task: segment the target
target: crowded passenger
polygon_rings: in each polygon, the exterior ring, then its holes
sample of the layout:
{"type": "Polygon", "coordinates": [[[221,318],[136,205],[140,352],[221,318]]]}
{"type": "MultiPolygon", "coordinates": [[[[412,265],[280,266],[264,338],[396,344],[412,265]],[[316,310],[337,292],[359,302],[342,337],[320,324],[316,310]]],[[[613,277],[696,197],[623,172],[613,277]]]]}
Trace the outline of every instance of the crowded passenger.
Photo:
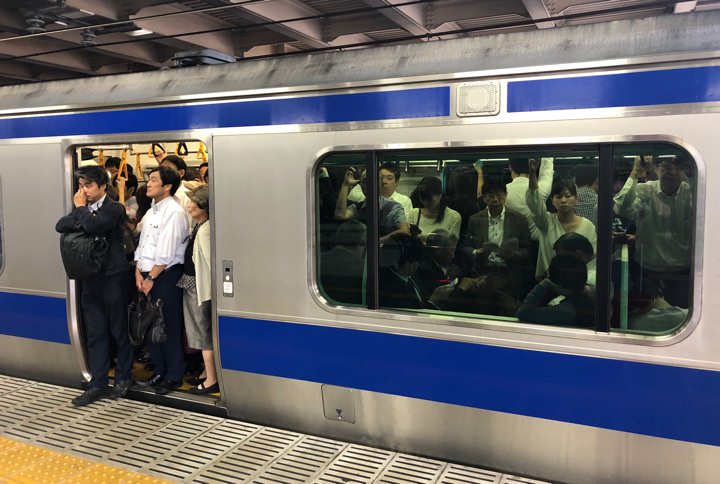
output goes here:
{"type": "MultiPolygon", "coordinates": [[[[337,198],[335,209],[335,219],[344,221],[356,219],[365,222],[367,218],[367,199],[357,205],[348,205],[348,193],[358,184],[365,195],[366,173],[364,169],[358,177],[358,170],[351,167],[345,174],[344,180],[337,198]]],[[[409,234],[410,232],[404,210],[400,204],[381,195],[378,202],[379,210],[379,230],[381,243],[388,240],[392,235],[402,233],[409,234]]]]}
{"type": "Polygon", "coordinates": [[[531,241],[528,221],[524,215],[506,207],[507,191],[506,185],[493,179],[488,179],[482,185],[482,196],[487,208],[470,217],[468,224],[468,238],[476,272],[498,280],[497,287],[519,299],[527,293],[534,269],[530,259],[531,251],[531,241]]]}
{"type": "Polygon", "coordinates": [[[598,198],[597,194],[598,184],[598,168],[594,165],[580,165],[575,168],[575,181],[577,188],[577,203],[575,209],[576,214],[589,220],[596,225],[596,221],[598,198]]]}
{"type": "Polygon", "coordinates": [[[213,339],[211,329],[211,230],[209,218],[209,189],[205,186],[201,186],[188,193],[189,200],[188,211],[195,222],[186,247],[184,256],[183,273],[177,285],[183,289],[183,311],[188,348],[202,351],[204,370],[196,379],[188,380],[193,387],[188,392],[201,395],[218,392],[219,388],[214,361],[213,339]]]}
{"type": "Polygon", "coordinates": [[[74,209],[70,214],[61,218],[55,226],[59,233],[82,232],[89,234],[106,234],[109,246],[107,260],[104,267],[99,274],[81,282],[80,304],[84,315],[88,362],[91,378],[87,391],[71,400],[74,406],[83,406],[105,397],[116,398],[126,395],[132,383],[133,350],[128,337],[127,314],[128,298],[127,279],[130,268],[122,246],[125,211],[121,204],[110,199],[106,192],[109,182],[108,171],[98,166],[83,166],[76,171],[79,187],[73,198],[74,209]],[[111,390],[109,386],[108,372],[111,362],[111,345],[115,346],[116,356],[115,383],[111,390]]]}
{"type": "Polygon", "coordinates": [[[525,158],[511,158],[509,162],[509,168],[512,181],[507,184],[507,192],[506,207],[516,212],[523,214],[528,220],[531,235],[534,240],[538,240],[539,236],[529,207],[526,200],[526,195],[529,187],[531,171],[535,176],[538,198],[544,203],[550,193],[553,182],[554,172],[554,158],[541,158],[539,178],[537,175],[537,165],[533,162],[533,168],[531,168],[529,159],[525,158]]]}
{"type": "Polygon", "coordinates": [[[550,262],[546,277],[534,287],[521,304],[517,311],[517,317],[524,322],[539,324],[590,327],[594,326],[594,300],[586,289],[587,271],[586,264],[579,258],[573,255],[565,254],[560,254],[553,257],[550,262]],[[556,304],[549,304],[556,299],[562,295],[562,299],[556,304]]]}
{"type": "Polygon", "coordinates": [[[422,300],[425,301],[429,299],[437,287],[447,284],[461,275],[461,269],[453,262],[457,240],[456,236],[443,229],[437,229],[427,236],[418,268],[414,278],[420,290],[422,300]]]}
{"type": "Polygon", "coordinates": [[[180,176],[181,182],[174,195],[174,196],[184,211],[188,219],[188,227],[192,226],[193,221],[187,211],[187,208],[189,201],[187,194],[189,192],[189,188],[183,183],[187,169],[187,165],[183,158],[179,156],[170,154],[172,155],[165,155],[158,166],[167,167],[176,171],[180,176]]]}
{"type": "Polygon", "coordinates": [[[416,237],[403,233],[395,233],[389,237],[380,249],[379,286],[379,299],[381,307],[396,308],[420,309],[424,306],[420,291],[412,276],[416,273],[422,253],[423,248],[422,244],[416,237]]]}
{"type": "Polygon", "coordinates": [[[413,208],[410,213],[409,223],[418,229],[420,236],[423,241],[429,234],[438,229],[443,229],[454,236],[456,239],[459,238],[461,222],[461,217],[459,213],[447,206],[447,201],[443,193],[442,181],[436,177],[424,177],[419,183],[411,198],[419,203],[420,208],[413,208]]]}
{"type": "Polygon", "coordinates": [[[147,183],[147,196],[153,200],[151,209],[143,219],[143,225],[138,247],[135,253],[136,268],[135,275],[135,284],[137,289],[155,300],[160,298],[163,302],[163,313],[166,326],[167,342],[160,344],[149,344],[149,350],[155,373],[149,378],[138,382],[139,386],[154,387],[157,394],[165,394],[181,386],[184,373],[183,344],[183,290],[176,285],[183,273],[183,264],[189,231],[186,216],[182,208],[173,196],[180,185],[180,176],[178,171],[162,166],[151,170],[147,183]]]}
{"type": "Polygon", "coordinates": [[[362,304],[363,298],[362,284],[365,267],[366,227],[363,223],[356,220],[350,220],[342,224],[336,232],[332,249],[322,254],[320,260],[320,283],[325,294],[337,303],[362,304]]]}
{"type": "Polygon", "coordinates": [[[447,196],[447,206],[460,214],[461,218],[461,224],[458,238],[463,239],[467,232],[468,222],[471,216],[480,211],[481,207],[478,199],[481,195],[478,190],[482,183],[483,176],[482,169],[476,165],[475,167],[463,166],[459,167],[452,171],[449,178],[446,192],[447,196]]]}
{"type": "Polygon", "coordinates": [[[557,213],[548,213],[542,193],[539,187],[536,172],[538,165],[537,159],[530,159],[530,168],[528,189],[526,195],[526,202],[530,211],[538,233],[539,248],[535,276],[539,280],[545,277],[550,262],[554,254],[553,248],[555,241],[567,232],[576,232],[588,239],[595,248],[596,244],[596,235],[595,226],[587,219],[576,214],[574,209],[577,202],[577,193],[575,184],[566,180],[561,180],[554,183],[550,192],[551,202],[557,213]]]}
{"type": "Polygon", "coordinates": [[[693,191],[686,179],[689,161],[684,154],[667,158],[635,157],[632,170],[624,186],[614,198],[616,214],[636,222],[634,271],[641,284],[655,296],[663,296],[670,305],[687,308],[689,301],[689,282],[694,224],[693,215],[693,191]],[[639,182],[648,176],[652,168],[658,180],[639,182]]]}

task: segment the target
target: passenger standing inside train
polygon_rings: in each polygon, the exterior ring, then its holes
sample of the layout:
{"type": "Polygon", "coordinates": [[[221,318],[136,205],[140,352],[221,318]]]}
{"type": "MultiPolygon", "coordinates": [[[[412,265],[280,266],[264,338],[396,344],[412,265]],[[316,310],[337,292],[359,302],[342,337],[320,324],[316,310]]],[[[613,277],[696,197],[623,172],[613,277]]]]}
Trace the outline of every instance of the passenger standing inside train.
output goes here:
{"type": "Polygon", "coordinates": [[[133,349],[128,339],[127,326],[127,310],[128,302],[127,279],[130,267],[122,247],[122,231],[125,219],[125,211],[121,204],[110,199],[106,191],[109,181],[106,170],[98,166],[86,166],[78,169],[76,174],[80,187],[73,197],[74,209],[70,214],[61,218],[56,225],[56,230],[61,233],[83,231],[89,234],[106,234],[109,243],[108,260],[104,269],[99,275],[81,282],[81,305],[83,310],[87,340],[88,363],[91,376],[89,387],[82,395],[71,400],[74,406],[83,406],[105,397],[117,398],[125,395],[132,384],[133,349]],[[111,391],[108,387],[108,373],[110,366],[110,351],[111,338],[117,350],[117,361],[115,373],[115,384],[111,391]]]}
{"type": "MultiPolygon", "coordinates": [[[[366,173],[364,169],[358,178],[356,169],[351,167],[347,171],[336,202],[335,211],[335,219],[344,221],[356,219],[365,222],[367,219],[366,215],[367,207],[365,200],[359,205],[348,205],[348,194],[356,185],[360,185],[362,192],[366,194],[365,188],[366,184],[366,173]]],[[[409,235],[410,231],[404,210],[400,204],[381,195],[379,199],[379,215],[378,219],[380,239],[381,243],[390,238],[393,234],[404,233],[409,235]]]]}
{"type": "Polygon", "coordinates": [[[418,227],[422,241],[432,232],[438,229],[442,229],[446,230],[455,237],[455,241],[459,238],[461,222],[461,217],[459,213],[447,206],[447,202],[442,192],[442,183],[440,179],[436,177],[424,177],[419,183],[411,198],[419,202],[422,208],[413,208],[410,213],[409,223],[418,227]]]}
{"type": "Polygon", "coordinates": [[[635,264],[643,286],[652,290],[654,297],[663,296],[671,305],[687,308],[689,300],[689,273],[692,256],[692,242],[695,223],[693,219],[693,198],[692,189],[686,180],[689,161],[683,154],[670,158],[659,158],[652,163],[652,157],[635,157],[632,170],[624,186],[614,198],[616,214],[636,221],[635,264]],[[640,183],[648,174],[652,164],[658,179],[640,183]]]}
{"type": "Polygon", "coordinates": [[[162,300],[167,339],[165,343],[148,345],[152,362],[155,366],[155,374],[147,380],[139,381],[137,385],[156,388],[156,393],[165,394],[181,385],[184,372],[183,345],[183,290],[176,286],[183,272],[183,265],[188,233],[187,218],[182,208],[173,196],[180,184],[180,176],[177,171],[166,167],[158,167],[150,172],[147,183],[147,196],[153,199],[151,210],[145,216],[138,247],[135,253],[136,266],[135,283],[138,290],[153,298],[162,300]]]}
{"type": "Polygon", "coordinates": [[[596,230],[591,221],[574,213],[577,200],[577,193],[575,184],[571,181],[561,180],[553,184],[550,194],[552,203],[557,213],[548,213],[544,199],[538,183],[537,173],[538,161],[532,158],[530,162],[529,183],[526,198],[526,203],[529,208],[539,236],[539,248],[535,276],[539,280],[545,277],[550,261],[554,255],[554,243],[564,234],[568,232],[576,232],[589,239],[595,251],[596,243],[596,230]]]}
{"type": "Polygon", "coordinates": [[[598,184],[598,170],[597,166],[591,165],[580,165],[575,168],[575,180],[577,187],[577,204],[575,210],[577,215],[587,218],[594,224],[596,223],[597,208],[598,198],[597,194],[598,184]]]}
{"type": "Polygon", "coordinates": [[[183,288],[183,310],[188,348],[201,350],[205,370],[196,381],[189,382],[198,386],[188,391],[194,394],[202,394],[217,393],[219,389],[214,360],[213,340],[211,330],[211,257],[209,209],[209,190],[207,186],[201,186],[188,193],[189,200],[188,211],[195,223],[187,244],[184,257],[183,274],[178,283],[179,287],[183,288]]]}
{"type": "MultiPolygon", "coordinates": [[[[380,190],[381,196],[398,203],[402,206],[405,213],[407,219],[413,207],[410,197],[402,194],[397,191],[397,187],[399,183],[401,175],[401,171],[396,163],[385,163],[380,166],[379,172],[380,184],[380,190]]],[[[366,199],[364,193],[358,184],[348,193],[348,200],[352,202],[360,203],[366,199]]]]}
{"type": "MultiPolygon", "coordinates": [[[[531,169],[527,158],[512,158],[509,163],[509,168],[512,182],[507,184],[507,194],[506,207],[524,215],[528,220],[531,235],[534,240],[538,240],[539,236],[533,220],[531,211],[526,202],[526,196],[529,186],[529,178],[531,169]]],[[[539,178],[537,178],[537,186],[538,194],[544,203],[550,193],[553,182],[554,168],[554,158],[541,158],[539,178]]]]}
{"type": "Polygon", "coordinates": [[[160,166],[170,168],[178,172],[181,180],[180,184],[174,195],[186,215],[188,222],[188,227],[192,226],[193,222],[192,218],[188,213],[187,209],[189,201],[188,195],[189,189],[183,182],[184,181],[187,169],[187,165],[184,160],[184,159],[176,155],[165,155],[159,165],[160,166]]]}

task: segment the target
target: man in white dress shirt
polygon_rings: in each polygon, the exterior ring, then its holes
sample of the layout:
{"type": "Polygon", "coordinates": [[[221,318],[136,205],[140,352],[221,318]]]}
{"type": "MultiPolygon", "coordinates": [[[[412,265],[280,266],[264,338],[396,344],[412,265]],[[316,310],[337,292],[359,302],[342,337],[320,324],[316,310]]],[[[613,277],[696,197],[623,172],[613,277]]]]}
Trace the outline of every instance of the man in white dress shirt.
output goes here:
{"type": "MultiPolygon", "coordinates": [[[[527,158],[511,158],[509,165],[512,182],[507,184],[507,195],[505,207],[522,214],[528,219],[529,227],[531,236],[534,240],[538,240],[538,233],[529,208],[526,203],[525,199],[529,184],[529,162],[527,158]]],[[[553,181],[554,158],[542,158],[539,171],[538,182],[538,190],[543,201],[546,200],[551,190],[553,181]]]]}
{"type": "Polygon", "coordinates": [[[188,227],[186,215],[177,200],[173,197],[180,184],[180,176],[177,171],[166,167],[159,167],[150,172],[147,184],[147,196],[153,199],[151,210],[145,216],[138,247],[135,253],[136,268],[135,279],[137,290],[163,301],[163,313],[166,326],[167,340],[164,344],[148,345],[152,362],[155,366],[155,374],[149,379],[137,382],[139,386],[154,387],[157,394],[166,394],[182,385],[184,370],[182,292],[177,283],[183,272],[184,253],[187,243],[188,227]]]}

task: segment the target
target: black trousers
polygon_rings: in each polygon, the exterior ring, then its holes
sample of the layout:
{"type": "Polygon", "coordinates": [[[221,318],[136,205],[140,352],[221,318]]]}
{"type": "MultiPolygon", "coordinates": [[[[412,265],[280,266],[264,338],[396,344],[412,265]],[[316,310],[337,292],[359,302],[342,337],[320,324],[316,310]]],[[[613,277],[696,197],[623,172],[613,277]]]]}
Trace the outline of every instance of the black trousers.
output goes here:
{"type": "Polygon", "coordinates": [[[154,299],[161,299],[163,303],[163,309],[164,321],[166,325],[167,341],[159,345],[152,344],[148,345],[152,362],[155,366],[155,373],[163,376],[168,380],[181,382],[184,374],[184,356],[183,343],[184,327],[182,303],[183,289],[176,286],[183,272],[183,265],[176,265],[162,272],[154,282],[150,295],[154,299]]]}
{"type": "Polygon", "coordinates": [[[117,362],[115,376],[115,382],[130,380],[132,378],[133,350],[128,338],[127,312],[128,302],[127,278],[129,272],[125,272],[109,275],[101,275],[83,282],[81,289],[81,305],[83,310],[87,341],[87,348],[89,368],[92,378],[89,386],[99,388],[108,387],[108,372],[110,367],[111,339],[114,343],[117,351],[117,362]]]}

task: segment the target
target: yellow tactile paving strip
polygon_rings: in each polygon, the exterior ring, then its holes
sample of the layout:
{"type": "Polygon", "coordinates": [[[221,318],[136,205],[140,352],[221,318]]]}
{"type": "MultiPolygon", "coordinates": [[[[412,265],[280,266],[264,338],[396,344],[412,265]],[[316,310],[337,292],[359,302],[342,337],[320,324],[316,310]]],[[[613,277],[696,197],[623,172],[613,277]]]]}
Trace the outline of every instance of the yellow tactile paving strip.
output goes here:
{"type": "Polygon", "coordinates": [[[142,483],[149,484],[170,482],[163,480],[115,467],[68,455],[41,447],[16,441],[8,438],[0,437],[0,483],[110,483],[142,483]]]}

